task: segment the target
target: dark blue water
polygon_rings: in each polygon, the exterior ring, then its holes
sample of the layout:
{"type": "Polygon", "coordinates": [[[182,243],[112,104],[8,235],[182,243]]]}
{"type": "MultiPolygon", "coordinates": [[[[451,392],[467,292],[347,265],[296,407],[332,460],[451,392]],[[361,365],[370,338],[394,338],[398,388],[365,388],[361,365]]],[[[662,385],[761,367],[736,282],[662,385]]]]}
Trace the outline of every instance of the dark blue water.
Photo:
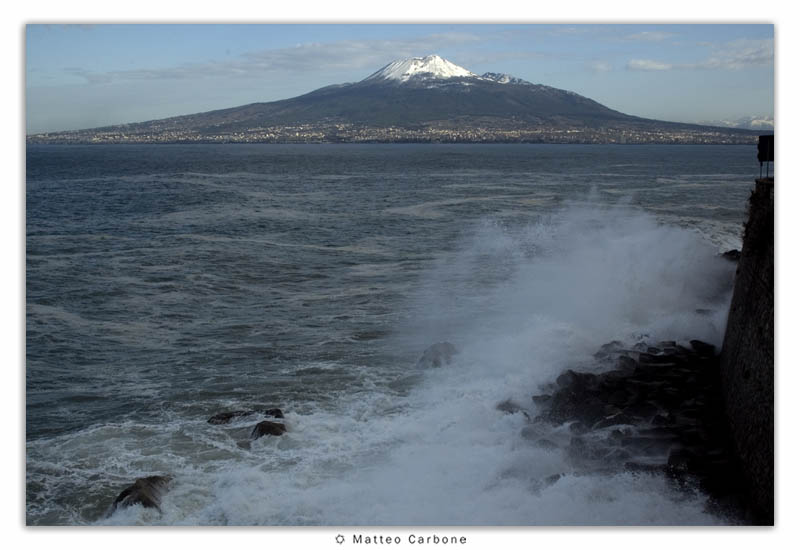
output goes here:
{"type": "Polygon", "coordinates": [[[716,282],[729,274],[714,255],[739,245],[746,202],[757,166],[752,146],[390,145],[202,145],[193,146],[34,146],[27,149],[26,232],[26,352],[27,520],[36,525],[98,522],[115,494],[135,477],[166,472],[180,480],[160,514],[135,508],[112,516],[115,523],[220,524],[449,524],[660,523],[715,523],[698,501],[682,502],[658,480],[622,479],[609,489],[618,503],[599,515],[589,496],[609,481],[578,473],[551,495],[534,494],[521,483],[551,471],[520,467],[542,451],[518,446],[522,420],[482,415],[478,443],[450,430],[464,418],[469,403],[490,412],[497,399],[517,394],[523,399],[559,373],[566,361],[579,361],[604,342],[644,331],[673,338],[720,338],[727,297],[716,282]],[[279,441],[245,443],[249,424],[215,427],[204,421],[217,411],[278,405],[287,412],[288,435],[279,441]],[[430,374],[414,371],[415,360],[429,344],[446,338],[464,349],[458,368],[430,374]],[[472,505],[408,505],[432,482],[449,501],[459,494],[472,505]],[[281,489],[282,507],[250,491],[261,486],[281,489]],[[574,499],[574,512],[551,515],[558,498],[574,499]],[[377,489],[376,502],[357,496],[364,482],[377,489]],[[699,307],[713,308],[717,316],[697,318],[692,313],[699,307]],[[466,455],[481,456],[480,480],[466,455]],[[373,474],[367,481],[355,474],[365,467],[373,474]]]}

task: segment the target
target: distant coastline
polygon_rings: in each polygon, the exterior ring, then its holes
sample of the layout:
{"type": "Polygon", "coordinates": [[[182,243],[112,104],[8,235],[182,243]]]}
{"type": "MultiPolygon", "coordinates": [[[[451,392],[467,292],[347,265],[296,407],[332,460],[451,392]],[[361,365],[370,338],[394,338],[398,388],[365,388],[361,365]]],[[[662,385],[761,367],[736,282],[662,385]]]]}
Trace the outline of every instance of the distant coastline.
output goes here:
{"type": "Polygon", "coordinates": [[[719,144],[751,145],[757,143],[759,135],[773,133],[767,131],[707,127],[685,128],[674,130],[634,130],[578,128],[559,129],[555,128],[504,129],[498,128],[445,128],[430,127],[415,129],[392,127],[363,127],[345,126],[332,128],[303,125],[299,127],[260,128],[241,132],[221,133],[180,132],[176,131],[149,132],[126,131],[121,127],[105,129],[42,133],[26,135],[26,144],[212,144],[235,143],[290,144],[351,143],[446,143],[479,144],[493,143],[564,144],[719,144]]]}

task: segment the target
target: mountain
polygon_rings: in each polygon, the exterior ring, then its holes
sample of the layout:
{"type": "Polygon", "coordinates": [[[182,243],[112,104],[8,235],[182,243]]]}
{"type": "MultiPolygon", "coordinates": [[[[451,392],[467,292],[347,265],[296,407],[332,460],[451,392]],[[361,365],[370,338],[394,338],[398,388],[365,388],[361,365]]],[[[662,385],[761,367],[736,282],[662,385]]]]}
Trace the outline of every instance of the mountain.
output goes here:
{"type": "Polygon", "coordinates": [[[294,98],[151,121],[86,130],[33,135],[28,137],[28,143],[223,142],[380,142],[412,141],[509,142],[752,143],[758,133],[735,129],[657,121],[624,114],[578,94],[499,73],[476,74],[436,55],[395,60],[359,82],[328,86],[294,98]]]}
{"type": "Polygon", "coordinates": [[[774,118],[770,116],[750,116],[746,117],[742,117],[734,120],[718,120],[703,122],[700,124],[705,124],[722,127],[738,128],[767,131],[769,133],[774,131],[774,118]]]}

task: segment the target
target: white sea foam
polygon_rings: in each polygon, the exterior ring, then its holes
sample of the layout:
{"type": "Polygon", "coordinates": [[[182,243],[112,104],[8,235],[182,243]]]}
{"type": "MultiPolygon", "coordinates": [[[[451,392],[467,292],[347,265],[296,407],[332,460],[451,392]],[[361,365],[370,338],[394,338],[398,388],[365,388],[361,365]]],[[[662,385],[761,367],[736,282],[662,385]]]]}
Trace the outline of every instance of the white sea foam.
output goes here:
{"type": "Polygon", "coordinates": [[[113,458],[114,471],[133,477],[159,470],[176,476],[160,512],[134,507],[99,521],[104,524],[313,524],[340,525],[712,524],[725,521],[704,512],[705,496],[676,492],[663,477],[628,473],[602,475],[577,469],[561,450],[541,450],[519,435],[528,422],[523,413],[504,414],[494,407],[509,397],[533,415],[537,412],[529,396],[568,367],[591,367],[590,354],[610,339],[633,341],[645,334],[652,340],[700,338],[720,345],[732,272],[731,265],[715,257],[716,250],[692,231],[658,224],[654,217],[622,207],[602,209],[575,206],[522,230],[511,231],[494,222],[484,222],[452,253],[444,256],[424,279],[414,300],[413,322],[397,342],[419,352],[435,340],[450,339],[461,350],[450,366],[414,373],[412,362],[389,374],[351,367],[365,378],[357,391],[343,392],[328,406],[287,412],[288,433],[280,438],[264,438],[243,446],[249,422],[220,427],[198,422],[137,429],[107,429],[101,434],[87,431],[73,444],[55,445],[66,463],[77,458],[75,453],[97,453],[86,473],[101,469],[94,461],[113,458]],[[379,376],[394,376],[399,383],[411,376],[413,384],[402,392],[380,383],[379,376]],[[563,475],[551,485],[544,481],[555,474],[563,475]]]}

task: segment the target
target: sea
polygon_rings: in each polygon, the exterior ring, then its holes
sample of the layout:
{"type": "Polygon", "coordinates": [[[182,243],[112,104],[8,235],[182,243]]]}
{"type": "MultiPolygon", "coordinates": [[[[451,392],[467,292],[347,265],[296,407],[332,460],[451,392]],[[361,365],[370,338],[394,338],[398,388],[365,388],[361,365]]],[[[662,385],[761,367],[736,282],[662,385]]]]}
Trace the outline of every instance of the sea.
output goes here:
{"type": "Polygon", "coordinates": [[[423,525],[719,525],[735,521],[714,511],[702,490],[679,489],[658,473],[582,469],[565,451],[569,426],[552,426],[553,448],[540,448],[524,435],[538,408],[531,398],[566,369],[598,370],[593,354],[605,343],[700,339],[721,346],[736,266],[719,255],[740,247],[749,194],[758,171],[755,146],[350,144],[266,145],[267,144],[28,146],[26,153],[26,514],[27,525],[423,525]],[[115,497],[138,477],[166,474],[173,479],[158,509],[137,505],[110,512],[115,497]],[[207,420],[220,411],[282,409],[287,434],[250,439],[252,426],[267,417],[252,415],[216,426],[207,420]],[[428,346],[449,341],[458,353],[439,367],[417,363],[428,346]],[[496,408],[507,399],[518,406],[510,412],[496,408]]]}

